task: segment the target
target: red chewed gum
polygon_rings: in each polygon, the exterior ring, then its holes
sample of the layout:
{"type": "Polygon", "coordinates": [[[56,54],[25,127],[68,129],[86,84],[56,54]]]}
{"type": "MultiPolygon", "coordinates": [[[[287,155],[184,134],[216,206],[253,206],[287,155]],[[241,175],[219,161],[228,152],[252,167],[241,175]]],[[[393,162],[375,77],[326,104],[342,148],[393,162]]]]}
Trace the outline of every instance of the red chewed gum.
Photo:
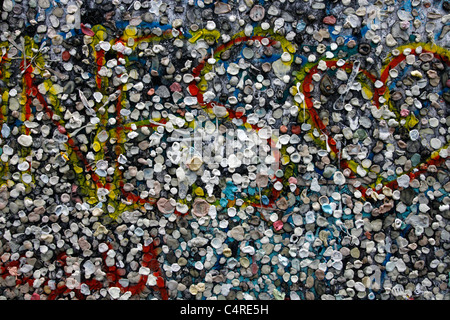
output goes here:
{"type": "Polygon", "coordinates": [[[31,296],[30,300],[40,300],[40,295],[36,293],[33,293],[31,296]]]}
{"type": "Polygon", "coordinates": [[[258,265],[256,263],[252,263],[251,268],[252,274],[256,274],[258,271],[258,265]]]}
{"type": "Polygon", "coordinates": [[[274,222],[273,225],[275,230],[278,231],[282,229],[283,227],[283,222],[280,220],[278,220],[274,222]]]}
{"type": "Polygon", "coordinates": [[[291,129],[291,131],[293,134],[297,134],[297,135],[301,133],[301,126],[297,125],[293,125],[291,129]]]}
{"type": "Polygon", "coordinates": [[[181,86],[178,82],[174,82],[170,87],[171,91],[174,92],[180,92],[182,91],[182,87],[181,86]]]}
{"type": "Polygon", "coordinates": [[[65,134],[66,132],[65,126],[64,128],[62,125],[58,125],[58,130],[61,134],[65,134]]]}
{"type": "Polygon", "coordinates": [[[81,22],[80,26],[82,33],[89,36],[94,36],[95,34],[92,30],[87,27],[82,23],[81,22]]]}
{"type": "Polygon", "coordinates": [[[65,50],[64,52],[63,50],[62,57],[63,61],[68,61],[71,57],[71,55],[69,51],[65,50]]]}

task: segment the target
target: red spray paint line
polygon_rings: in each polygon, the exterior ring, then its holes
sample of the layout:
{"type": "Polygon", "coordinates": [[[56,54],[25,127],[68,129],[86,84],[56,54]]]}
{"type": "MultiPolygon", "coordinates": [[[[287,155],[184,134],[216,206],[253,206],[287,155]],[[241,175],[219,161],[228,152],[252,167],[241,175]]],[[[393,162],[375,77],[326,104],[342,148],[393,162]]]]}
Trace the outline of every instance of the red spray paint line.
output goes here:
{"type": "MultiPolygon", "coordinates": [[[[32,112],[31,107],[32,99],[31,97],[36,95],[38,92],[37,87],[36,89],[33,85],[33,81],[31,76],[33,69],[33,68],[30,64],[25,71],[24,74],[24,78],[26,89],[26,95],[27,97],[25,105],[25,120],[29,120],[31,116],[32,112]]],[[[25,132],[28,136],[30,133],[30,129],[26,127],[25,128],[25,132]]],[[[19,67],[23,70],[25,68],[24,61],[21,62],[21,67],[19,67]]]]}
{"type": "Polygon", "coordinates": [[[102,78],[99,74],[100,71],[105,62],[104,54],[104,50],[98,50],[100,51],[96,51],[96,56],[97,70],[96,79],[97,87],[100,91],[102,88],[102,78]]]}

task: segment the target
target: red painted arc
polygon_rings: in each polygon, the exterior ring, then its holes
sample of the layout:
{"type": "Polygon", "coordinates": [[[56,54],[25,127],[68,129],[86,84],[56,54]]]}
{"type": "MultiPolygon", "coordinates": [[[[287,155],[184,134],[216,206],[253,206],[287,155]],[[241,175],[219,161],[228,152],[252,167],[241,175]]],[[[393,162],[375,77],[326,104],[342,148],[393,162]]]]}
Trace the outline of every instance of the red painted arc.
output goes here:
{"type": "MultiPolygon", "coordinates": [[[[329,132],[319,116],[313,105],[309,87],[312,83],[312,75],[318,71],[318,67],[317,65],[311,69],[311,70],[302,83],[302,87],[305,97],[305,102],[314,125],[327,135],[330,147],[335,154],[339,152],[336,146],[336,142],[331,136],[329,132]]],[[[383,84],[382,88],[375,89],[373,101],[376,107],[380,109],[379,97],[385,93],[386,89],[386,82],[389,76],[389,71],[407,58],[403,53],[394,58],[387,66],[384,70],[379,79],[383,84]]],[[[429,159],[426,164],[426,166],[434,164],[435,165],[441,164],[445,159],[439,157],[436,159],[429,159]]],[[[434,57],[439,59],[449,65],[450,61],[445,57],[431,51],[423,50],[423,52],[429,52],[434,54],[434,57]]],[[[410,174],[411,179],[415,178],[426,171],[426,169],[422,169],[410,174]]],[[[374,83],[377,79],[366,70],[360,70],[374,83]]],[[[397,180],[394,180],[384,185],[390,188],[398,188],[397,180]]],[[[368,188],[361,186],[357,188],[360,191],[365,198],[368,188]]],[[[328,68],[335,67],[337,62],[335,61],[327,61],[326,63],[328,68]]],[[[345,169],[349,167],[347,162],[345,160],[341,160],[341,167],[345,169]]],[[[343,67],[347,67],[352,68],[353,64],[350,62],[346,62],[343,67]]],[[[415,50],[411,49],[411,54],[416,54],[415,50]]],[[[375,191],[378,193],[382,193],[381,189],[375,191]]]]}

